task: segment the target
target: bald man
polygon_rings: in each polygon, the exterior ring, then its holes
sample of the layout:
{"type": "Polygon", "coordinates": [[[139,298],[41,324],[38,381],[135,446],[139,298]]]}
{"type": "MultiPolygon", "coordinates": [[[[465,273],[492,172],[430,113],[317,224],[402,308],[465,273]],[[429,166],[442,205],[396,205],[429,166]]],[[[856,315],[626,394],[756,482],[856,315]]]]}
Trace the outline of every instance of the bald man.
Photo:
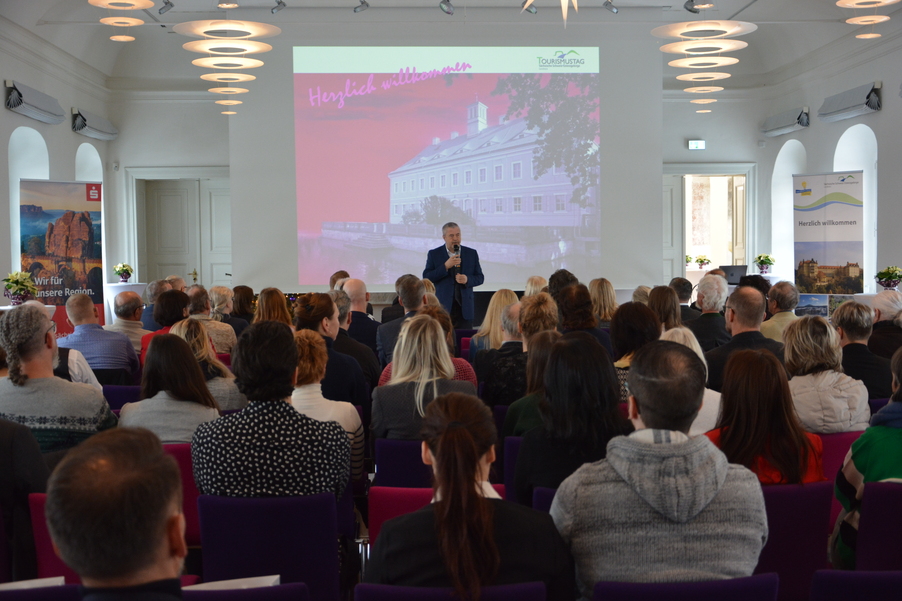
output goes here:
{"type": "Polygon", "coordinates": [[[122,333],[106,331],[99,325],[99,314],[90,296],[81,293],[72,295],[67,301],[66,308],[68,320],[74,327],[74,332],[68,336],[59,339],[58,346],[65,348],[76,349],[82,353],[101,384],[131,384],[131,378],[138,374],[140,367],[138,356],[129,338],[122,333]],[[129,376],[128,381],[123,381],[119,370],[124,370],[129,376]]]}
{"type": "Polygon", "coordinates": [[[350,323],[347,330],[349,337],[371,348],[374,353],[378,353],[376,341],[377,337],[376,331],[380,324],[368,314],[367,307],[370,297],[365,284],[361,279],[346,279],[341,288],[348,296],[351,302],[350,323]]]}
{"type": "Polygon", "coordinates": [[[103,330],[121,333],[128,337],[137,354],[141,352],[141,338],[152,331],[143,328],[142,318],[145,306],[141,298],[137,293],[130,291],[123,291],[114,298],[114,309],[115,319],[113,324],[103,326],[103,330]]]}

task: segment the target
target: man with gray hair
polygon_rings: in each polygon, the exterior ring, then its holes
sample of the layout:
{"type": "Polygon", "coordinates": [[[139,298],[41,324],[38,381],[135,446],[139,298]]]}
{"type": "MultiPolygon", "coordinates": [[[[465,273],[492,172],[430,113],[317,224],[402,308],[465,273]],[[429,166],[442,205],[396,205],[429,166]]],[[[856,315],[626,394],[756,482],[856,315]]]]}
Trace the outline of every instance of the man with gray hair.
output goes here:
{"type": "Polygon", "coordinates": [[[69,322],[74,326],[74,332],[58,341],[59,346],[77,350],[82,353],[100,383],[104,385],[130,385],[140,371],[138,355],[128,337],[118,332],[105,331],[99,324],[99,313],[91,297],[86,294],[78,293],[70,296],[66,303],[66,310],[69,322]]]}
{"type": "Polygon", "coordinates": [[[836,328],[842,350],[842,362],[843,372],[852,378],[863,382],[868,391],[869,399],[884,399],[892,396],[892,374],[890,366],[890,360],[873,354],[867,346],[872,330],[874,314],[871,308],[855,301],[846,301],[835,309],[831,318],[833,326],[836,328]]]}
{"type": "MultiPolygon", "coordinates": [[[[344,290],[333,289],[328,292],[338,310],[339,329],[331,347],[336,351],[351,356],[359,363],[371,391],[377,386],[381,371],[378,359],[375,352],[367,346],[353,339],[349,334],[349,326],[355,321],[351,310],[352,304],[348,295],[344,290]]],[[[364,313],[364,319],[369,321],[364,313]]]]}
{"type": "Polygon", "coordinates": [[[362,280],[352,278],[344,281],[342,288],[349,298],[350,304],[350,320],[347,332],[350,337],[372,349],[374,354],[378,354],[377,343],[377,331],[380,324],[370,315],[367,309],[370,297],[365,284],[362,280]]]}
{"type": "Polygon", "coordinates": [[[200,321],[204,324],[211,339],[216,353],[229,354],[237,342],[237,337],[234,329],[227,324],[215,320],[211,315],[212,310],[209,293],[202,285],[193,285],[188,289],[189,305],[189,318],[200,321]]]}
{"type": "Polygon", "coordinates": [[[719,346],[728,343],[731,335],[726,330],[725,321],[722,311],[728,292],[727,280],[722,276],[709,274],[703,277],[698,285],[697,304],[703,313],[699,317],[684,324],[696,337],[703,351],[707,352],[719,346]]]}
{"type": "Polygon", "coordinates": [[[459,225],[453,222],[448,222],[442,226],[443,245],[429,251],[422,277],[431,281],[435,285],[437,298],[451,317],[454,328],[467,329],[472,327],[472,321],[475,316],[475,298],[473,288],[483,284],[484,278],[477,251],[471,248],[461,246],[461,231],[459,225]]]}
{"type": "Polygon", "coordinates": [[[884,290],[876,295],[873,299],[871,305],[874,311],[874,320],[873,331],[868,341],[868,348],[876,355],[890,359],[898,348],[902,347],[902,308],[902,293],[895,290],[884,290]]]}
{"type": "Polygon", "coordinates": [[[115,319],[113,324],[103,326],[103,330],[121,333],[128,337],[137,353],[141,351],[141,337],[152,332],[143,328],[141,319],[145,308],[140,296],[132,291],[123,291],[116,295],[114,302],[114,309],[115,319]]]}
{"type": "MultiPolygon", "coordinates": [[[[29,427],[37,440],[43,453],[65,450],[76,445],[98,431],[116,426],[117,420],[100,392],[88,384],[70,382],[54,376],[53,371],[58,356],[54,322],[50,321],[43,307],[24,305],[8,312],[0,321],[0,344],[7,353],[9,377],[0,379],[0,417],[29,427]]],[[[133,351],[126,339],[127,348],[133,351]]]]}
{"type": "Polygon", "coordinates": [[[770,288],[767,295],[768,311],[772,314],[771,318],[761,324],[761,333],[766,337],[783,343],[783,332],[788,325],[798,317],[793,312],[799,302],[799,290],[789,281],[780,281],[770,288]]]}
{"type": "Polygon", "coordinates": [[[164,279],[166,282],[170,284],[171,288],[178,291],[185,292],[187,287],[186,280],[185,282],[184,278],[178,275],[171,275],[164,279]]]}
{"type": "Polygon", "coordinates": [[[158,298],[162,293],[172,289],[171,285],[166,279],[153,281],[149,284],[145,290],[146,297],[148,302],[142,314],[141,321],[144,328],[151,332],[157,331],[163,327],[155,321],[153,317],[153,308],[158,298]]]}
{"type": "Polygon", "coordinates": [[[484,384],[482,399],[488,406],[509,405],[526,395],[526,366],[528,355],[524,350],[519,324],[520,302],[504,306],[501,314],[502,344],[498,349],[488,349],[479,351],[476,356],[474,365],[478,381],[484,384]]]}

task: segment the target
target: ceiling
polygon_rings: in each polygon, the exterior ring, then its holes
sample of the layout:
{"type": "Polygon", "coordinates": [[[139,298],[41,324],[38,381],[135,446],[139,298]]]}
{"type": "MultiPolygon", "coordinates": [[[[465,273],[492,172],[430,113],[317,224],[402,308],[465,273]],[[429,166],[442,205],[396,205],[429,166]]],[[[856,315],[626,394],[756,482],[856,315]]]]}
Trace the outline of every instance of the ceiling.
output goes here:
{"type": "MultiPolygon", "coordinates": [[[[144,11],[113,11],[90,6],[86,0],[0,0],[0,15],[24,28],[111,77],[124,76],[127,69],[116,60],[124,45],[109,41],[108,37],[120,29],[100,24],[99,19],[105,16],[137,16],[146,22],[133,35],[142,36],[146,48],[182,44],[184,37],[175,42],[169,32],[172,25],[185,21],[216,18],[242,19],[273,23],[287,31],[301,30],[315,22],[345,22],[357,24],[367,21],[421,22],[447,20],[510,23],[525,23],[534,34],[536,27],[558,28],[562,27],[558,0],[535,0],[540,12],[535,16],[519,13],[519,0],[453,0],[456,10],[455,15],[447,16],[438,11],[437,0],[370,0],[371,9],[359,14],[351,12],[359,0],[284,0],[289,7],[275,14],[270,13],[276,0],[238,0],[242,8],[227,11],[216,8],[217,0],[172,0],[175,7],[162,16],[157,13],[164,0],[154,0],[155,8],[144,11]]],[[[837,7],[834,0],[713,0],[715,7],[696,16],[682,9],[682,0],[612,0],[621,10],[616,16],[600,7],[602,0],[582,0],[578,14],[570,8],[569,27],[593,26],[602,22],[610,27],[620,21],[647,26],[648,31],[664,23],[708,19],[735,19],[758,24],[758,30],[743,37],[750,47],[737,53],[740,63],[728,69],[735,76],[730,87],[759,85],[766,74],[785,67],[826,45],[843,40],[852,40],[857,44],[879,44],[882,40],[854,40],[854,34],[871,29],[845,24],[844,19],[856,15],[856,11],[837,7]]],[[[902,10],[896,5],[877,11],[896,17],[889,22],[875,26],[877,31],[888,35],[902,27],[902,10]]],[[[681,71],[666,66],[666,61],[677,57],[663,54],[666,89],[681,71]]]]}

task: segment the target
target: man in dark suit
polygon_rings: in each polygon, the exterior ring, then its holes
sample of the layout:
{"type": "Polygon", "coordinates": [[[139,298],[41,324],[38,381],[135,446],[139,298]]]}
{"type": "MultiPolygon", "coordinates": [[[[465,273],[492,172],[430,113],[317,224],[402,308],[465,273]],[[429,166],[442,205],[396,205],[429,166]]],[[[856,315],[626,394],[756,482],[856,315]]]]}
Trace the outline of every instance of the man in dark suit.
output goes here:
{"type": "Polygon", "coordinates": [[[758,289],[750,286],[739,286],[727,300],[725,318],[727,331],[731,333],[731,341],[704,354],[708,365],[708,388],[720,392],[723,385],[723,374],[726,363],[732,353],[738,350],[753,349],[763,349],[772,351],[782,363],[783,359],[783,344],[767,338],[760,332],[761,324],[764,318],[766,307],[765,295],[758,289]]]}
{"type": "Polygon", "coordinates": [[[874,313],[869,306],[853,301],[845,301],[833,312],[832,322],[838,333],[842,350],[842,367],[845,374],[864,383],[868,391],[869,399],[884,399],[892,396],[892,374],[889,360],[874,354],[868,349],[867,342],[872,332],[874,313]]]}
{"type": "Polygon", "coordinates": [[[671,280],[668,286],[677,292],[680,305],[681,320],[684,325],[688,322],[697,318],[701,315],[701,312],[690,307],[690,303],[693,286],[691,282],[685,278],[677,277],[671,280]]]}
{"type": "Polygon", "coordinates": [[[380,325],[377,331],[377,351],[380,362],[383,368],[392,361],[393,351],[403,323],[409,318],[416,314],[417,310],[425,303],[425,287],[421,279],[411,274],[407,274],[399,278],[396,287],[399,295],[400,303],[405,312],[404,317],[380,325]]]}
{"type": "Polygon", "coordinates": [[[461,238],[460,226],[450,221],[442,227],[442,236],[445,244],[429,251],[425,268],[422,277],[431,280],[436,288],[435,294],[451,318],[456,329],[471,329],[475,311],[475,305],[473,288],[483,284],[484,278],[479,262],[478,254],[475,249],[460,246],[461,238]]]}
{"type": "MultiPolygon", "coordinates": [[[[370,391],[376,387],[381,373],[381,368],[375,351],[349,336],[349,326],[352,322],[351,313],[351,302],[346,292],[342,290],[330,290],[329,294],[338,309],[339,328],[333,343],[333,349],[339,352],[348,355],[357,361],[363,371],[364,376],[369,386],[370,391]]],[[[364,319],[368,320],[364,313],[364,319]]]]}
{"type": "Polygon", "coordinates": [[[346,329],[349,336],[353,339],[371,348],[375,356],[378,351],[376,344],[376,332],[380,324],[367,313],[366,309],[370,296],[363,281],[358,279],[347,279],[341,288],[347,295],[350,302],[350,322],[346,329]]]}
{"type": "Polygon", "coordinates": [[[699,317],[684,324],[696,337],[703,351],[707,352],[730,341],[731,336],[726,329],[724,316],[721,312],[728,294],[728,287],[725,277],[710,274],[703,277],[698,286],[697,305],[703,310],[699,317]]]}

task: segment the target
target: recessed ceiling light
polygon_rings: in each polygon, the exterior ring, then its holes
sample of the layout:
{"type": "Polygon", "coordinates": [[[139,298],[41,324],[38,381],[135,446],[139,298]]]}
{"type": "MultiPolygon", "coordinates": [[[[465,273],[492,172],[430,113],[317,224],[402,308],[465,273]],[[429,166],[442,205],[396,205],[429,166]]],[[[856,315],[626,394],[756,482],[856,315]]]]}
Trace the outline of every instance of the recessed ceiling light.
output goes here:
{"type": "Polygon", "coordinates": [[[709,40],[699,40],[675,42],[661,46],[660,51],[667,53],[679,54],[700,55],[717,54],[725,52],[730,52],[740,50],[745,48],[749,45],[741,40],[718,39],[713,39],[709,40]]]}

